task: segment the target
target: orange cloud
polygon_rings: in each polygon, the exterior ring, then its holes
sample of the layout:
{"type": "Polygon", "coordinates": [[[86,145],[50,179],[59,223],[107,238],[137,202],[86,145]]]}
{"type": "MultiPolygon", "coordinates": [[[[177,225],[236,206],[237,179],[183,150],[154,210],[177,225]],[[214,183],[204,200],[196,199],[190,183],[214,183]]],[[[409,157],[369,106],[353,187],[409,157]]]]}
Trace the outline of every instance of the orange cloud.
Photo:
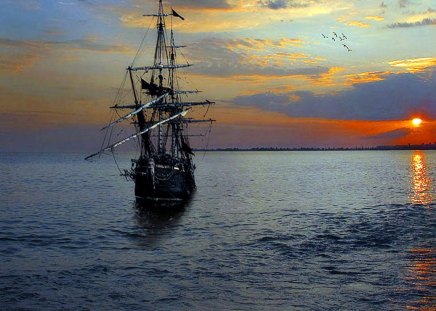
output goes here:
{"type": "Polygon", "coordinates": [[[328,71],[328,72],[320,74],[316,76],[310,76],[309,78],[315,85],[326,86],[333,86],[334,84],[335,78],[339,72],[343,71],[346,69],[343,67],[331,67],[328,71]]]}
{"type": "Polygon", "coordinates": [[[368,147],[380,145],[409,144],[418,144],[436,141],[436,121],[429,120],[419,129],[412,128],[409,120],[377,121],[339,120],[312,118],[300,118],[290,117],[277,112],[270,112],[254,107],[244,107],[224,104],[213,107],[211,112],[218,122],[213,131],[220,134],[212,139],[212,145],[229,147],[278,146],[287,147],[312,146],[335,147],[339,146],[348,147],[368,147]],[[225,129],[231,129],[232,137],[224,135],[225,129]],[[258,133],[253,136],[253,132],[258,133]]]}
{"type": "MultiPolygon", "coordinates": [[[[61,102],[55,100],[58,95],[49,93],[45,95],[35,94],[24,94],[12,91],[2,90],[2,98],[0,102],[0,110],[4,120],[0,123],[4,128],[15,129],[22,129],[24,124],[26,124],[26,129],[48,129],[54,126],[65,126],[72,125],[77,126],[93,124],[104,124],[109,117],[110,112],[108,108],[110,101],[109,97],[96,98],[90,95],[88,99],[82,99],[64,96],[61,102]],[[9,104],[14,102],[14,106],[9,104]]],[[[73,89],[69,92],[75,92],[73,89]]],[[[76,97],[79,94],[75,93],[76,97]]]]}
{"type": "Polygon", "coordinates": [[[413,72],[411,73],[421,72],[431,67],[436,66],[436,58],[434,57],[428,57],[426,58],[407,59],[401,60],[397,60],[389,62],[387,63],[390,65],[398,68],[405,69],[408,71],[413,72]]]}
{"type": "Polygon", "coordinates": [[[391,74],[393,74],[391,72],[383,71],[380,71],[376,72],[368,72],[360,73],[356,74],[346,75],[346,83],[350,85],[356,84],[367,83],[375,82],[384,80],[384,76],[391,74]]]}
{"type": "Polygon", "coordinates": [[[39,58],[39,56],[35,54],[17,54],[13,55],[5,54],[0,54],[3,56],[0,60],[0,71],[8,73],[17,73],[21,72],[26,68],[32,67],[39,58]]]}
{"type": "Polygon", "coordinates": [[[424,120],[420,127],[418,128],[412,126],[410,120],[404,121],[404,125],[411,129],[408,135],[399,138],[394,140],[392,143],[405,145],[410,144],[434,143],[436,143],[436,120],[430,120],[426,119],[428,120],[424,120]]]}

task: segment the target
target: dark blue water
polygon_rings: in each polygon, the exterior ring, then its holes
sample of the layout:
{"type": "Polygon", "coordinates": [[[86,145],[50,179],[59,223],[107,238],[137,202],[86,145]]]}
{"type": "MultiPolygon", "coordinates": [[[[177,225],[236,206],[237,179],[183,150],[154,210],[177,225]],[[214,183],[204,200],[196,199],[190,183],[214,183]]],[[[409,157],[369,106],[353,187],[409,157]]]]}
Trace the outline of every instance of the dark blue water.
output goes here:
{"type": "MultiPolygon", "coordinates": [[[[120,177],[112,158],[106,158],[94,163],[82,161],[83,155],[0,154],[0,310],[403,310],[407,309],[430,310],[435,307],[436,220],[435,213],[436,152],[397,151],[393,152],[231,152],[196,154],[198,192],[186,209],[174,215],[155,215],[134,206],[133,184],[120,177]]],[[[129,158],[126,154],[119,159],[121,165],[128,165],[129,158]]]]}

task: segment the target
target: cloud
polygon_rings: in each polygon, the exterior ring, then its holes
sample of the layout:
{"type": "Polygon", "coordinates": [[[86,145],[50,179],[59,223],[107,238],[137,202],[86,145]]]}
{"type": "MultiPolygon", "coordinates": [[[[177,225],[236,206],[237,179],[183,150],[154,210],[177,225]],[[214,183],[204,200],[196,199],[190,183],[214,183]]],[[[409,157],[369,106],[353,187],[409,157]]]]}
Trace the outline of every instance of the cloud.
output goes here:
{"type": "Polygon", "coordinates": [[[253,106],[269,111],[279,112],[295,117],[321,118],[349,120],[400,120],[409,118],[413,113],[421,113],[432,118],[436,118],[436,74],[429,79],[422,79],[415,75],[406,73],[388,76],[384,80],[371,83],[357,84],[350,89],[338,93],[318,95],[307,91],[300,91],[284,94],[263,93],[249,96],[241,96],[234,99],[235,104],[253,106]]]}
{"type": "MultiPolygon", "coordinates": [[[[304,18],[328,14],[339,9],[337,5],[331,5],[323,0],[310,0],[286,1],[282,3],[273,1],[272,2],[255,0],[239,1],[241,0],[227,0],[228,7],[222,4],[218,5],[215,1],[213,6],[206,1],[199,1],[197,2],[193,0],[189,2],[190,7],[184,8],[173,6],[179,13],[185,17],[184,21],[177,21],[173,26],[178,33],[202,33],[209,34],[212,32],[230,32],[234,33],[243,30],[252,31],[266,25],[272,25],[286,21],[295,21],[301,18],[304,18]],[[279,10],[278,7],[287,5],[283,10],[279,10]],[[276,9],[271,9],[267,6],[276,7],[276,9]]],[[[150,24],[150,19],[145,18],[138,14],[137,8],[131,6],[127,8],[114,7],[113,11],[120,16],[121,26],[132,27],[148,28],[150,24]]],[[[139,0],[134,0],[138,7],[140,4],[139,0]]],[[[167,5],[166,10],[170,8],[167,5]]]]}
{"type": "Polygon", "coordinates": [[[398,1],[400,8],[404,8],[408,6],[410,4],[409,0],[400,0],[398,1]]]}
{"type": "Polygon", "coordinates": [[[89,37],[84,39],[57,41],[16,40],[5,38],[0,38],[0,46],[2,49],[0,53],[1,57],[0,64],[0,69],[4,71],[13,72],[20,72],[25,68],[31,67],[41,58],[46,56],[52,51],[56,50],[65,53],[80,51],[88,51],[98,53],[132,54],[133,50],[125,46],[119,45],[110,45],[98,43],[95,38],[89,37]]]}
{"type": "Polygon", "coordinates": [[[19,8],[22,9],[30,11],[34,11],[39,10],[41,6],[39,1],[37,0],[2,0],[7,2],[6,3],[6,4],[11,5],[11,4],[14,5],[21,7],[19,8]]]}
{"type": "Polygon", "coordinates": [[[408,11],[407,14],[412,15],[421,15],[430,16],[434,13],[436,13],[436,10],[429,7],[427,10],[423,11],[408,11]]]}
{"type": "Polygon", "coordinates": [[[300,39],[294,38],[283,38],[275,40],[267,39],[238,38],[240,39],[236,39],[228,40],[227,46],[232,50],[236,49],[257,50],[264,50],[270,48],[284,48],[292,46],[302,46],[304,42],[300,39]]]}
{"type": "Polygon", "coordinates": [[[358,21],[349,21],[344,23],[349,26],[353,26],[361,28],[369,28],[370,26],[369,24],[364,22],[358,21]]]}
{"type": "Polygon", "coordinates": [[[318,1],[300,0],[301,1],[292,0],[269,0],[267,1],[259,1],[260,6],[266,8],[272,9],[274,10],[290,8],[302,8],[307,7],[318,1]]]}
{"type": "Polygon", "coordinates": [[[387,26],[387,27],[392,29],[399,28],[406,28],[422,26],[427,26],[436,25],[436,18],[424,18],[423,20],[415,22],[410,22],[412,23],[406,22],[399,22],[388,25],[387,26]]]}
{"type": "Polygon", "coordinates": [[[167,6],[171,6],[175,8],[181,8],[202,9],[226,9],[231,8],[231,5],[226,1],[228,0],[205,0],[201,1],[195,0],[174,0],[172,1],[167,3],[167,6]]]}
{"type": "Polygon", "coordinates": [[[34,64],[39,58],[37,55],[27,54],[17,54],[9,55],[3,54],[1,59],[0,60],[0,71],[17,73],[22,72],[25,68],[32,67],[34,64]]]}
{"type": "Polygon", "coordinates": [[[94,38],[88,37],[89,38],[82,39],[59,41],[48,41],[16,40],[5,38],[0,38],[0,46],[4,46],[13,47],[36,50],[37,49],[46,49],[52,47],[69,50],[84,50],[96,52],[103,52],[122,53],[133,52],[125,46],[119,45],[110,45],[98,43],[94,38]]]}
{"type": "MultiPolygon", "coordinates": [[[[204,9],[200,12],[185,11],[177,11],[186,18],[183,22],[179,21],[173,25],[173,29],[180,33],[202,33],[221,32],[226,31],[231,32],[235,32],[242,29],[250,29],[257,28],[261,25],[272,21],[267,19],[256,18],[256,13],[241,13],[236,10],[229,11],[210,9],[204,9]]],[[[136,12],[125,12],[120,15],[120,20],[123,25],[127,27],[146,28],[150,27],[150,19],[145,19],[137,14],[136,12]]]]}
{"type": "Polygon", "coordinates": [[[412,130],[408,128],[399,128],[401,129],[396,129],[391,131],[385,132],[378,134],[364,137],[366,138],[364,139],[377,140],[390,141],[396,139],[404,137],[408,135],[412,132],[412,130]]]}
{"type": "Polygon", "coordinates": [[[370,24],[361,21],[353,20],[349,20],[347,16],[342,16],[338,18],[337,17],[337,21],[345,24],[345,25],[362,28],[369,28],[370,26],[370,24]]]}
{"type": "Polygon", "coordinates": [[[196,61],[192,70],[197,73],[214,76],[239,76],[250,75],[281,76],[304,75],[318,75],[328,71],[328,68],[321,66],[315,66],[307,61],[312,59],[307,55],[274,50],[286,46],[286,40],[269,41],[267,40],[229,40],[214,38],[204,39],[189,47],[186,52],[188,58],[196,61]],[[252,52],[260,46],[270,46],[273,50],[265,52],[262,48],[262,53],[258,54],[252,52]],[[300,58],[294,58],[297,54],[300,58]],[[249,48],[249,53],[246,52],[249,48]]]}
{"type": "Polygon", "coordinates": [[[373,82],[380,81],[384,80],[387,75],[391,74],[390,72],[382,71],[378,71],[376,72],[365,72],[357,74],[348,75],[346,76],[347,80],[346,79],[347,83],[352,84],[370,83],[373,82]]]}
{"type": "Polygon", "coordinates": [[[346,68],[340,67],[330,67],[327,72],[322,73],[318,75],[309,76],[308,79],[310,79],[313,84],[319,86],[333,86],[335,82],[335,78],[337,73],[341,72],[346,68]]]}
{"type": "Polygon", "coordinates": [[[366,16],[365,19],[377,21],[383,21],[384,19],[384,17],[382,16],[375,15],[371,16],[366,16]]]}
{"type": "Polygon", "coordinates": [[[401,60],[397,60],[389,62],[389,65],[399,68],[404,68],[411,72],[415,73],[417,72],[421,72],[431,67],[436,66],[436,58],[434,57],[429,57],[425,58],[407,59],[401,60]]]}

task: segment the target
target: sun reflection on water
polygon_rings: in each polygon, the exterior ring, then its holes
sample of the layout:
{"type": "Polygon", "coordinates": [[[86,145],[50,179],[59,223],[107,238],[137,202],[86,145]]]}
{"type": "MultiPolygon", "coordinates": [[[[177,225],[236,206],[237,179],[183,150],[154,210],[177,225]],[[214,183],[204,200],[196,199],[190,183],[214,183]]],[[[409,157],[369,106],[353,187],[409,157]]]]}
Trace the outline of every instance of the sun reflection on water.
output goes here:
{"type": "Polygon", "coordinates": [[[417,294],[416,299],[406,306],[406,310],[434,310],[434,303],[436,300],[436,296],[432,290],[436,285],[436,280],[435,276],[436,268],[436,248],[415,248],[410,251],[409,255],[412,257],[412,261],[409,267],[409,280],[413,285],[413,287],[417,294]]]}
{"type": "Polygon", "coordinates": [[[425,157],[425,152],[421,151],[415,151],[412,156],[411,163],[411,184],[410,199],[413,204],[418,204],[427,205],[432,204],[435,198],[433,184],[432,180],[429,175],[425,157]]]}

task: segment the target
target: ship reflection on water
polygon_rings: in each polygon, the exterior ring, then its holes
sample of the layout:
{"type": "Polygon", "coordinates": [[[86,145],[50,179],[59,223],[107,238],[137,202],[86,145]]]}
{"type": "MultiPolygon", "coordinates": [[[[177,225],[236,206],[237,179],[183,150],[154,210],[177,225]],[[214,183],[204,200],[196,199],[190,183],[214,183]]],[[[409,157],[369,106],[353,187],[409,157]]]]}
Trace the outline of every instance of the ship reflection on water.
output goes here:
{"type": "Polygon", "coordinates": [[[137,201],[134,206],[135,210],[135,217],[137,226],[140,230],[140,233],[136,237],[136,241],[139,246],[148,248],[149,247],[153,247],[160,244],[161,239],[165,236],[170,235],[178,226],[186,210],[186,203],[177,205],[159,204],[154,203],[152,206],[150,202],[139,202],[137,201]]]}
{"type": "Polygon", "coordinates": [[[425,157],[425,152],[421,151],[415,151],[412,156],[411,163],[411,182],[410,197],[411,203],[416,204],[427,205],[432,204],[435,198],[433,183],[431,177],[429,176],[428,169],[425,157]]]}

